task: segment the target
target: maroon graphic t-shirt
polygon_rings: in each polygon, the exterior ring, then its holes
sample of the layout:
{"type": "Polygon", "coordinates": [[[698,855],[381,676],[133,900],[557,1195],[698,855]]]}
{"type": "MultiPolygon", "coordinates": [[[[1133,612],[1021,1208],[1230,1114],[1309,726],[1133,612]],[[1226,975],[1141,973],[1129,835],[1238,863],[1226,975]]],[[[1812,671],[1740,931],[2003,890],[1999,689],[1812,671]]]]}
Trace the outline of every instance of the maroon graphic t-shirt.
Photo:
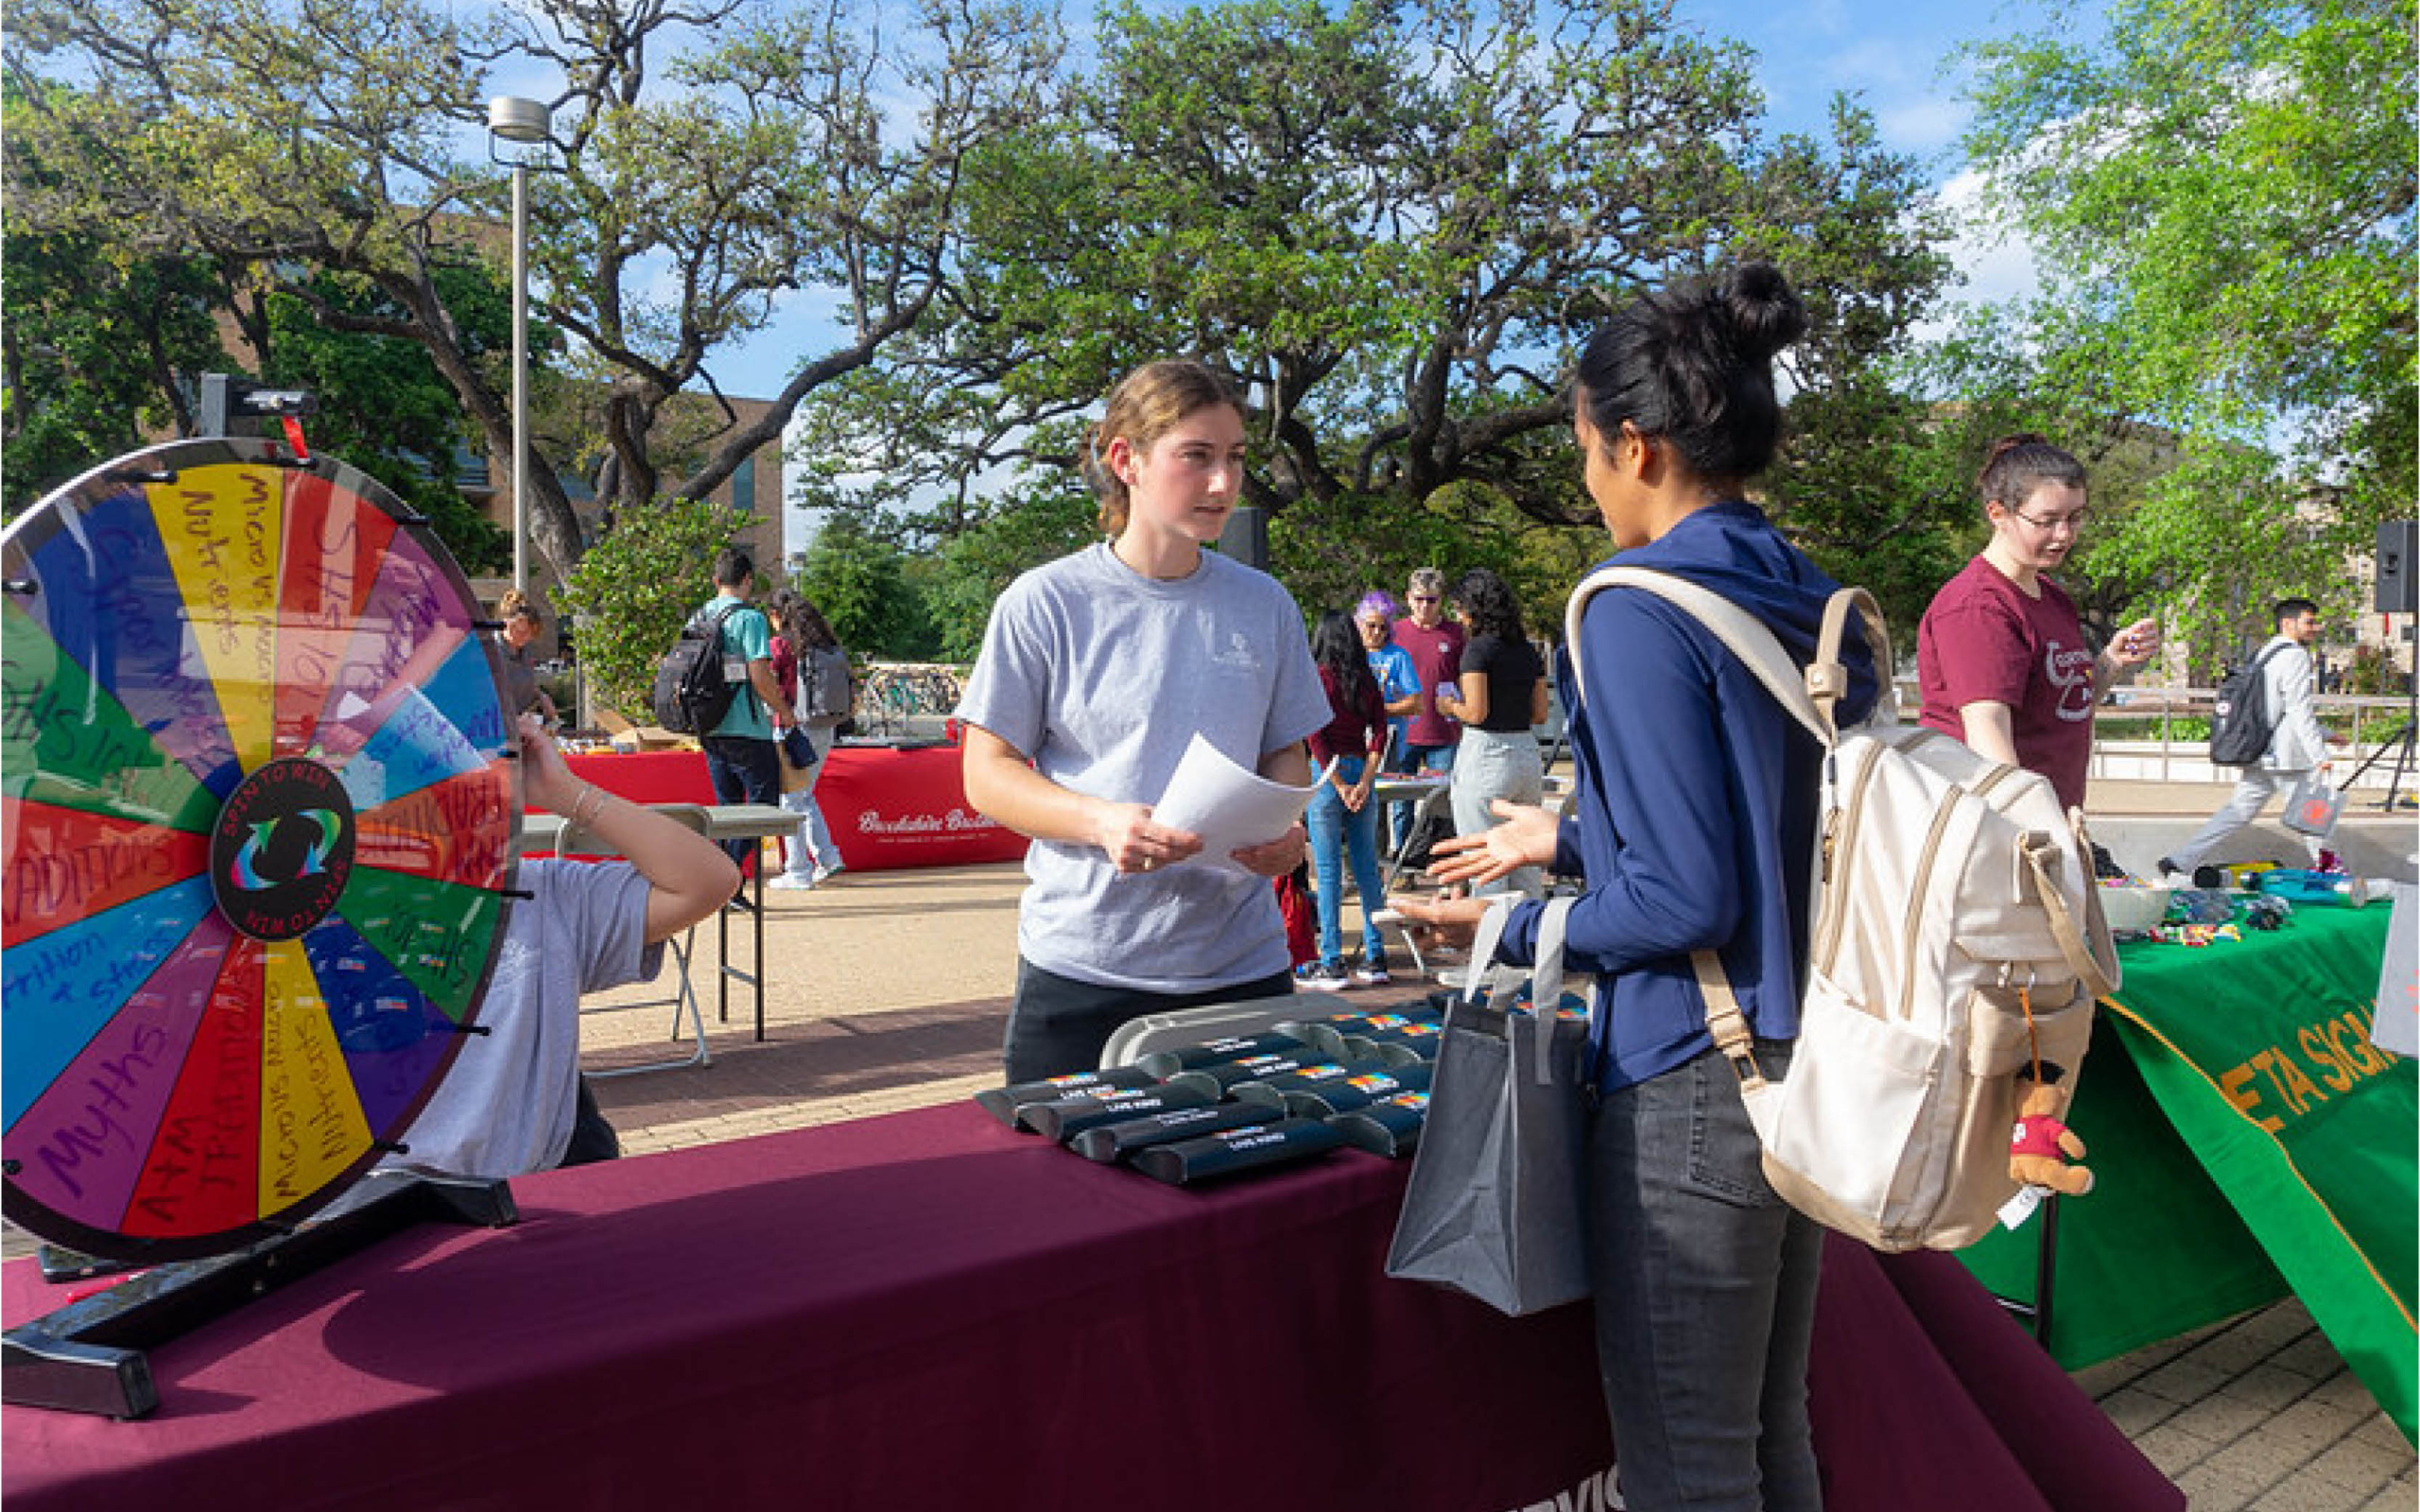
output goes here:
{"type": "Polygon", "coordinates": [[[1456,745],[1460,734],[1459,723],[1436,710],[1435,692],[1443,684],[1451,684],[1460,678],[1461,653],[1468,638],[1461,623],[1443,619],[1435,627],[1423,627],[1408,616],[1394,621],[1391,630],[1392,642],[1409,655],[1422,686],[1419,705],[1409,720],[1408,740],[1413,746],[1441,747],[1456,745]]]}
{"type": "Polygon", "coordinates": [[[1921,623],[1917,642],[1923,725],[1964,740],[1962,707],[1984,699],[2003,703],[2011,709],[2014,747],[2022,766],[2048,776],[2064,806],[2083,804],[2091,748],[2096,653],[2086,643],[2072,601],[2052,580],[2037,576],[2040,597],[2031,597],[1979,554],[1935,595],[1921,623]]]}

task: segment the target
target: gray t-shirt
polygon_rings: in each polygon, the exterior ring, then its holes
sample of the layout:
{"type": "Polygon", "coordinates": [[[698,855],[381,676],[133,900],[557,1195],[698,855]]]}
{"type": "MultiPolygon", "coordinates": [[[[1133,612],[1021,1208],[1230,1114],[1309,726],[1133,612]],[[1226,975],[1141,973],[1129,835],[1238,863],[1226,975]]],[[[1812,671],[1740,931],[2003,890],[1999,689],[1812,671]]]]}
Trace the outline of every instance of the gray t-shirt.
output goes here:
{"type": "MultiPolygon", "coordinates": [[[[1022,575],[998,600],[958,714],[1030,757],[1041,775],[1073,792],[1122,801],[1155,802],[1197,731],[1239,765],[1254,770],[1265,754],[1305,739],[1330,718],[1298,608],[1274,578],[1211,552],[1187,578],[1162,582],[1132,570],[1103,543],[1022,575]]],[[[1018,932],[1021,955],[1040,969],[1096,985],[1179,994],[1234,985],[1287,971],[1290,958],[1270,883],[1230,868],[1197,864],[1121,876],[1097,846],[1037,841],[1029,849],[1018,932]]]]}
{"type": "Polygon", "coordinates": [[[468,1037],[438,1090],[402,1138],[408,1150],[380,1164],[426,1167],[459,1176],[498,1179],[555,1167],[565,1153],[577,1110],[579,1000],[583,994],[653,977],[661,964],[663,946],[644,941],[648,883],[627,862],[586,863],[528,858],[518,868],[518,885],[534,896],[512,903],[477,1022],[490,1032],[468,1037]]]}

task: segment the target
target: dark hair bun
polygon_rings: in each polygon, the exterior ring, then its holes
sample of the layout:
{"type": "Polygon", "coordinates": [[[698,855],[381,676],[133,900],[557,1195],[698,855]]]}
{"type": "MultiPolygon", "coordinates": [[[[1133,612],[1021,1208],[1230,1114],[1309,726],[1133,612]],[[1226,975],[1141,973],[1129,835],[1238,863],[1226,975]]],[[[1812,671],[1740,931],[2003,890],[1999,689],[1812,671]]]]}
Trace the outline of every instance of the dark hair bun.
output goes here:
{"type": "Polygon", "coordinates": [[[1805,335],[1810,324],[1804,305],[1783,273],[1769,262],[1754,261],[1741,264],[1729,276],[1709,290],[1708,301],[1717,324],[1726,329],[1735,352],[1748,363],[1763,363],[1805,335]]]}
{"type": "Polygon", "coordinates": [[[2018,448],[2030,446],[2047,446],[2050,444],[2046,437],[2037,433],[2024,432],[2002,437],[1991,445],[1985,460],[1986,468],[2018,448]]]}

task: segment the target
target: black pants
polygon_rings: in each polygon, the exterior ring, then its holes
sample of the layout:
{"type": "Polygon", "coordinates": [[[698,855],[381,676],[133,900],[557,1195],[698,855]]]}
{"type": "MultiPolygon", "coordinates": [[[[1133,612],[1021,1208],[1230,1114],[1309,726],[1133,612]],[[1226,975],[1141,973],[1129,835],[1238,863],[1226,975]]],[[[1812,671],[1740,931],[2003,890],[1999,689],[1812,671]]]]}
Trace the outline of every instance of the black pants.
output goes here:
{"type": "Polygon", "coordinates": [[[1110,1036],[1128,1020],[1150,1013],[1288,994],[1294,990],[1290,971],[1281,971],[1262,979],[1178,994],[1098,986],[1047,971],[1020,957],[1017,986],[1007,1030],[1005,1052],[1007,1081],[1013,1084],[1095,1069],[1110,1036]]]}
{"type": "Polygon", "coordinates": [[[617,1134],[602,1113],[588,1077],[582,1074],[579,1079],[575,1125],[561,1164],[570,1166],[617,1159],[621,1153],[617,1134]]]}
{"type": "MultiPolygon", "coordinates": [[[[701,742],[717,804],[778,805],[780,799],[780,768],[777,748],[772,740],[737,736],[708,735],[701,742]]],[[[754,839],[721,841],[721,845],[744,871],[750,857],[757,851],[760,842],[754,839]]]]}

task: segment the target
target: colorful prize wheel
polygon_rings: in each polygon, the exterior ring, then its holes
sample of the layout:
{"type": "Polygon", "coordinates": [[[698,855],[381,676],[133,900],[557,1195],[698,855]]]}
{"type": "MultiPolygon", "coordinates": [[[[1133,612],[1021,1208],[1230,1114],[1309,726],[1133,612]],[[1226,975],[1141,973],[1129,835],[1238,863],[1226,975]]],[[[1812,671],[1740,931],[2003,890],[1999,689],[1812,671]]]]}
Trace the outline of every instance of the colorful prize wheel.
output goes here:
{"type": "Polygon", "coordinates": [[[396,1142],[441,1081],[476,1014],[501,934],[521,803],[496,658],[468,585],[432,533],[372,479],[322,458],[301,466],[261,440],[177,441],[126,456],[66,486],[12,524],[1,540],[6,700],[0,752],[5,893],[0,899],[0,1156],[7,1216],[51,1242],[119,1260],[172,1260],[231,1250],[281,1229],[331,1198],[396,1142]]]}

